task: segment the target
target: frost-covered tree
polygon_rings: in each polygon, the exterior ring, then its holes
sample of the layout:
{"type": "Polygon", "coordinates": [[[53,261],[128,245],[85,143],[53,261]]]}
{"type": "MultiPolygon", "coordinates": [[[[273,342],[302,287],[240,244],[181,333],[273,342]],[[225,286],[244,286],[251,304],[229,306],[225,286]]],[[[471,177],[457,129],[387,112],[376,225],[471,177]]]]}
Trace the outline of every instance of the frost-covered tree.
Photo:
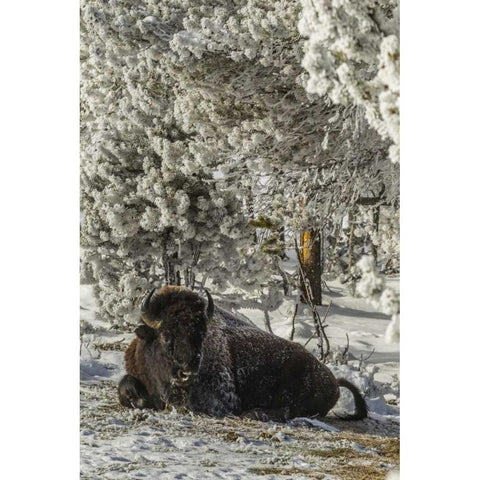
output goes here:
{"type": "Polygon", "coordinates": [[[398,198],[398,169],[387,159],[389,143],[365,120],[364,105],[334,103],[328,93],[322,96],[306,91],[309,78],[302,65],[304,41],[297,30],[301,1],[273,0],[216,1],[140,0],[109,1],[87,0],[81,2],[82,63],[82,237],[84,278],[97,284],[103,311],[119,319],[130,317],[135,301],[148,284],[160,280],[193,284],[193,277],[202,281],[207,274],[220,287],[228,284],[253,296],[270,298],[279,278],[278,260],[285,250],[280,244],[306,231],[335,232],[344,218],[365,196],[391,206],[398,198]],[[262,218],[272,225],[255,238],[254,222],[262,218]]]}
{"type": "Polygon", "coordinates": [[[382,137],[391,141],[390,156],[393,162],[399,161],[399,71],[400,67],[399,34],[399,0],[302,0],[302,10],[299,26],[300,33],[307,38],[305,45],[305,55],[302,63],[309,74],[307,91],[321,95],[327,95],[336,103],[357,105],[363,107],[368,122],[382,137]]]}
{"type": "Polygon", "coordinates": [[[241,277],[249,247],[249,235],[238,199],[232,192],[217,188],[207,151],[202,151],[203,137],[194,127],[187,130],[177,111],[176,82],[168,72],[170,48],[168,42],[181,27],[177,8],[161,8],[153,2],[113,2],[89,1],[81,3],[81,31],[82,35],[81,128],[82,149],[81,182],[82,227],[81,232],[83,280],[97,283],[101,313],[119,322],[133,320],[135,302],[151,284],[162,282],[193,285],[195,276],[204,282],[206,274],[221,287],[234,271],[241,277]]]}

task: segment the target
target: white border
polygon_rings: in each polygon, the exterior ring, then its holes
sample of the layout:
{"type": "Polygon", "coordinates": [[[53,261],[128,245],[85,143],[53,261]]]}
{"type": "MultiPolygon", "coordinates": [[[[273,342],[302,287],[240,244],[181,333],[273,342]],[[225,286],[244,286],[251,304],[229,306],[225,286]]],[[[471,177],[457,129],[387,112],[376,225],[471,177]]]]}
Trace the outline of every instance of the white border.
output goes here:
{"type": "Polygon", "coordinates": [[[2,9],[1,47],[2,145],[1,187],[2,223],[1,245],[2,261],[1,276],[4,281],[2,301],[2,439],[2,473],[4,478],[45,478],[54,479],[79,478],[79,313],[78,247],[79,211],[78,82],[79,36],[78,3],[57,0],[52,2],[3,2],[2,9]]]}
{"type": "Polygon", "coordinates": [[[401,372],[401,475],[404,480],[425,479],[474,478],[478,454],[477,380],[478,376],[477,345],[479,336],[478,277],[479,273],[478,234],[479,180],[478,155],[479,123],[478,20],[479,8],[475,2],[411,2],[404,0],[401,7],[401,280],[402,321],[401,372]]]}

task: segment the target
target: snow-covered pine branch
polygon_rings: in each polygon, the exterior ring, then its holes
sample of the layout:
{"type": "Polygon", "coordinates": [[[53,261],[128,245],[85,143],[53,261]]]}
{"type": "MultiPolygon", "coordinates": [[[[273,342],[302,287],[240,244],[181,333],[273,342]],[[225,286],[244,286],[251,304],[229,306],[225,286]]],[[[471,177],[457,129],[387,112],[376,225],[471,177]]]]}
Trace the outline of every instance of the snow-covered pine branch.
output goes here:
{"type": "Polygon", "coordinates": [[[299,23],[299,31],[305,38],[305,53],[302,64],[309,74],[307,90],[320,96],[327,95],[336,104],[353,104],[362,107],[369,123],[383,138],[391,140],[390,157],[393,162],[399,162],[399,72],[400,68],[399,23],[399,0],[302,0],[302,11],[299,23]]]}

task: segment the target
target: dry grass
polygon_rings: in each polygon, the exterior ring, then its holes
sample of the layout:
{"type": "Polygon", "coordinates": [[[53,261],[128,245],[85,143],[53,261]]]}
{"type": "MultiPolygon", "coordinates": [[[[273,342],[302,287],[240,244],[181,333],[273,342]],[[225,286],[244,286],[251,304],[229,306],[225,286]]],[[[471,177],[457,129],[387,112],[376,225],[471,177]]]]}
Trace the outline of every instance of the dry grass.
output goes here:
{"type": "Polygon", "coordinates": [[[340,480],[384,480],[387,472],[387,468],[398,467],[400,449],[399,438],[391,438],[381,437],[364,434],[340,433],[339,436],[346,440],[348,440],[368,449],[370,451],[361,451],[351,448],[336,448],[330,451],[326,450],[317,455],[326,459],[335,459],[334,462],[327,467],[324,472],[334,476],[340,480]]]}
{"type": "Polygon", "coordinates": [[[371,457],[371,454],[357,451],[352,448],[344,447],[337,448],[320,450],[306,450],[303,455],[314,456],[312,457],[333,459],[335,458],[348,460],[350,458],[367,458],[371,457]]]}
{"type": "Polygon", "coordinates": [[[357,443],[363,446],[373,450],[378,453],[378,455],[382,457],[389,462],[398,464],[400,459],[400,439],[393,437],[380,437],[364,434],[358,434],[342,433],[341,436],[346,439],[357,443]]]}
{"type": "Polygon", "coordinates": [[[354,466],[342,466],[338,467],[333,470],[328,472],[336,477],[340,480],[385,480],[387,470],[378,466],[374,465],[356,465],[354,466]]]}
{"type": "Polygon", "coordinates": [[[293,475],[298,474],[314,479],[322,480],[325,478],[325,474],[319,471],[311,471],[303,469],[294,468],[276,467],[272,467],[253,467],[249,469],[252,473],[259,475],[274,475],[289,476],[293,475]]]}

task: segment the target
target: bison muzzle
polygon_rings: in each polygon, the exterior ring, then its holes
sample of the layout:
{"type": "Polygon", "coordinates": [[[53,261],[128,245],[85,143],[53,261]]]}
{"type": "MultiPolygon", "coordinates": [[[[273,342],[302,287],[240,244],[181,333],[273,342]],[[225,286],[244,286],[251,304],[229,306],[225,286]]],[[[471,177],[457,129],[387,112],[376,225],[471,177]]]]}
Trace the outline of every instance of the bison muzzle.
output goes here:
{"type": "Polygon", "coordinates": [[[128,407],[164,409],[167,404],[214,416],[243,415],[266,419],[282,420],[302,416],[325,416],[338,400],[340,385],[352,391],[355,402],[355,413],[343,418],[360,419],[367,417],[367,406],[358,389],[347,380],[335,378],[332,373],[301,345],[262,331],[253,324],[215,306],[209,292],[207,302],[194,292],[182,287],[167,286],[150,292],[141,306],[142,324],[136,330],[136,337],[128,347],[125,357],[127,374],[119,384],[120,403],[128,407]]]}

